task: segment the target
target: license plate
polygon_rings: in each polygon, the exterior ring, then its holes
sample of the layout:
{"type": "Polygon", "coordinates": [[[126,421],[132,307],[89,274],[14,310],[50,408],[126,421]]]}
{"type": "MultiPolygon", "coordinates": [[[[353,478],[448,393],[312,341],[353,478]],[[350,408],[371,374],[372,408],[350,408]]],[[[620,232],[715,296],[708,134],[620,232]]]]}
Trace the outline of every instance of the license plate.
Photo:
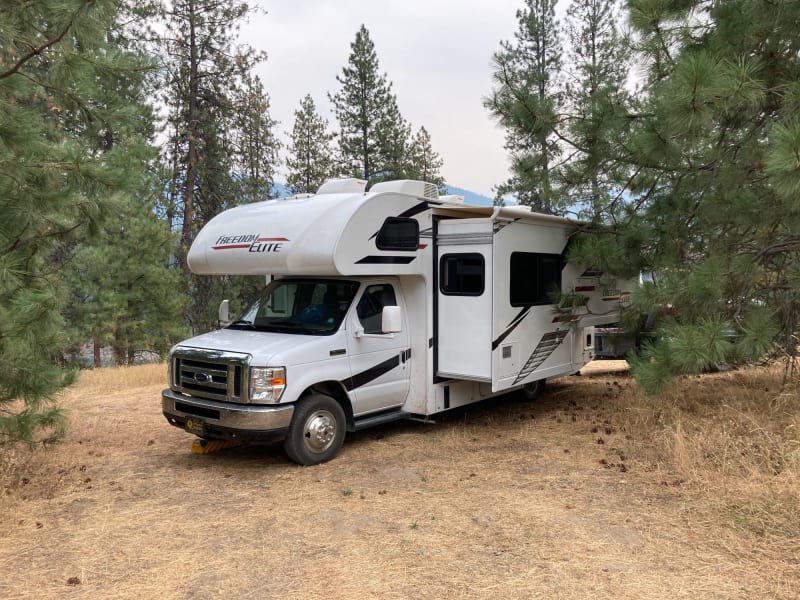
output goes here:
{"type": "Polygon", "coordinates": [[[186,431],[194,434],[199,436],[204,434],[204,423],[202,420],[195,418],[187,418],[184,426],[186,431]]]}

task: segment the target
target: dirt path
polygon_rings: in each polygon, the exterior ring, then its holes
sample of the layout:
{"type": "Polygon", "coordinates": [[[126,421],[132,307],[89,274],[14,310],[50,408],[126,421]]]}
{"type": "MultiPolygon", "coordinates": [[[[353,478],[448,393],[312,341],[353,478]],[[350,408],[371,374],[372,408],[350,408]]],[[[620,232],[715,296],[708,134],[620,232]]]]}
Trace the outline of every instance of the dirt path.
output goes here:
{"type": "Polygon", "coordinates": [[[72,428],[66,443],[44,454],[17,453],[0,474],[0,598],[624,598],[797,598],[797,570],[765,573],[757,554],[743,555],[727,543],[732,533],[691,505],[698,500],[669,475],[628,455],[633,436],[619,429],[603,400],[627,392],[631,383],[610,363],[601,363],[582,376],[551,382],[543,398],[532,404],[506,398],[474,407],[433,424],[399,423],[350,436],[340,456],[329,464],[303,468],[287,462],[279,448],[239,447],[208,455],[190,454],[191,437],[167,425],[160,414],[159,383],[113,392],[85,387],[71,391],[64,403],[71,412],[72,428]]]}

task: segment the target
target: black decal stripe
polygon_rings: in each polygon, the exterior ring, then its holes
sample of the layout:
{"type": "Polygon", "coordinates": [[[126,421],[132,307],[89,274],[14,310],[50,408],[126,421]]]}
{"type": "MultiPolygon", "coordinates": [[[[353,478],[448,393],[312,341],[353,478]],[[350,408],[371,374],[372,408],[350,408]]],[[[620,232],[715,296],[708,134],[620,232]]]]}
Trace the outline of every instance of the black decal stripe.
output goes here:
{"type": "MultiPolygon", "coordinates": [[[[423,201],[396,216],[396,218],[409,218],[426,210],[429,208],[429,204],[427,201],[423,201]]],[[[369,239],[371,240],[377,236],[379,232],[375,232],[369,239]]]]}
{"type": "Polygon", "coordinates": [[[351,391],[366,384],[376,379],[400,365],[401,355],[405,355],[405,350],[399,354],[347,379],[342,382],[347,391],[351,391]]]}
{"type": "Polygon", "coordinates": [[[524,307],[511,322],[497,339],[492,342],[492,351],[494,351],[499,345],[522,321],[527,315],[530,310],[530,307],[524,307]]]}
{"type": "Polygon", "coordinates": [[[560,254],[560,258],[562,267],[562,271],[565,268],[568,262],[567,257],[568,254],[575,242],[576,238],[572,235],[569,235],[565,244],[565,245],[560,254]]]}
{"type": "Polygon", "coordinates": [[[519,218],[515,218],[510,221],[506,222],[495,222],[493,226],[493,235],[497,234],[500,231],[509,225],[515,222],[519,221],[519,218]]]}
{"type": "Polygon", "coordinates": [[[555,350],[566,338],[568,330],[557,330],[544,334],[526,363],[518,374],[512,385],[515,385],[525,379],[541,365],[555,350]]]}
{"type": "Polygon", "coordinates": [[[397,215],[398,218],[409,218],[424,211],[428,209],[430,205],[428,201],[423,201],[401,213],[402,214],[397,215]]]}
{"type": "Polygon", "coordinates": [[[408,264],[415,260],[416,256],[386,256],[370,255],[364,257],[356,262],[355,264],[408,264]]]}

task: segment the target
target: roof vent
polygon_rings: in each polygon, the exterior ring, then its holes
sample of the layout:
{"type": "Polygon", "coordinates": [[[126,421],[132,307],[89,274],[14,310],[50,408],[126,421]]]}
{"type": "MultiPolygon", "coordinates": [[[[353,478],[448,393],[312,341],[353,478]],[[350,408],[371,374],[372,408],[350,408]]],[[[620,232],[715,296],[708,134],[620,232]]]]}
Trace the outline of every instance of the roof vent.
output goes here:
{"type": "Polygon", "coordinates": [[[437,197],[441,202],[451,204],[464,204],[464,196],[458,195],[444,195],[437,197]]]}
{"type": "Polygon", "coordinates": [[[438,189],[436,185],[431,183],[413,180],[397,180],[378,183],[372,186],[370,192],[395,192],[434,200],[438,199],[438,189]]]}
{"type": "Polygon", "coordinates": [[[317,191],[317,195],[327,194],[350,193],[364,193],[367,181],[354,178],[348,178],[346,179],[340,179],[330,180],[321,185],[317,191]]]}

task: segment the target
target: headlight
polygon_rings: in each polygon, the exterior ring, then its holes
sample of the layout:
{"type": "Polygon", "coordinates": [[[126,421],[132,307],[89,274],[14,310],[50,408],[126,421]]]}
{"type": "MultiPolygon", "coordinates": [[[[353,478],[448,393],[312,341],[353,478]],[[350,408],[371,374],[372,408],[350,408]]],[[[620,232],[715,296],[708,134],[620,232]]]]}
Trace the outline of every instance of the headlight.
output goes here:
{"type": "Polygon", "coordinates": [[[250,367],[250,403],[277,403],[279,400],[286,386],[285,368],[250,367]]]}

